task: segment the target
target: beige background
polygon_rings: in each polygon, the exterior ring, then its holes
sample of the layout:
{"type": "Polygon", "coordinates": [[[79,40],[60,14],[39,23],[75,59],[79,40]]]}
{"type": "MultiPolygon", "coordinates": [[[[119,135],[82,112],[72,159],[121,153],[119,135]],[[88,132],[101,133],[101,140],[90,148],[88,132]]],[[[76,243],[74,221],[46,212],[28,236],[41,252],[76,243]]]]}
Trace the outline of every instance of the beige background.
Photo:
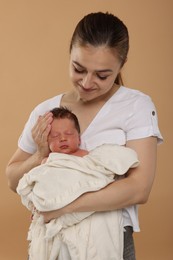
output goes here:
{"type": "Polygon", "coordinates": [[[21,205],[20,198],[7,187],[7,181],[4,173],[7,162],[16,149],[17,141],[25,122],[34,106],[46,99],[71,88],[68,76],[68,62],[69,58],[68,49],[70,38],[75,25],[85,14],[94,11],[110,11],[120,17],[128,26],[130,35],[130,49],[129,58],[123,72],[126,85],[132,88],[136,88],[152,96],[158,111],[159,119],[159,125],[165,140],[164,144],[159,146],[157,174],[149,202],[140,208],[141,233],[135,234],[135,239],[137,255],[137,260],[173,260],[172,245],[173,221],[172,194],[173,179],[171,163],[173,142],[172,137],[173,129],[172,118],[173,50],[173,4],[172,0],[133,0],[129,1],[121,0],[48,0],[0,0],[0,120],[1,124],[0,131],[0,141],[1,147],[0,168],[1,172],[0,181],[0,260],[22,260],[27,259],[27,245],[26,238],[31,214],[21,205]]]}

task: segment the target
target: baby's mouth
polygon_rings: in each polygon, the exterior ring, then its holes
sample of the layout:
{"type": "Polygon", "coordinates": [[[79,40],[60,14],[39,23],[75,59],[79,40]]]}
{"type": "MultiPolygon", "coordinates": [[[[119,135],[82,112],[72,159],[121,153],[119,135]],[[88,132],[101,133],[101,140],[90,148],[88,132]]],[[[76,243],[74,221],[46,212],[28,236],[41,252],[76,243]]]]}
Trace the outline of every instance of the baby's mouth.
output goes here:
{"type": "Polygon", "coordinates": [[[68,147],[68,145],[61,145],[60,148],[63,149],[67,149],[68,147]]]}

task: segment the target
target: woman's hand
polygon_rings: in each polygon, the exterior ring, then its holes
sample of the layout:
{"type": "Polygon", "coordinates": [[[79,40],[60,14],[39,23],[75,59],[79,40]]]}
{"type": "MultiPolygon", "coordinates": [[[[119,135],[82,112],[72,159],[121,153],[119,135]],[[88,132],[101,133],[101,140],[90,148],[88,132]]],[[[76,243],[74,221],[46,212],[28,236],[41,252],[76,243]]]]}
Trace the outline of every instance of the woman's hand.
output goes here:
{"type": "Polygon", "coordinates": [[[51,124],[53,120],[52,113],[50,112],[47,113],[42,116],[39,116],[39,117],[35,125],[32,130],[32,135],[33,139],[35,142],[37,146],[37,150],[41,157],[47,157],[50,151],[48,145],[48,135],[51,129],[51,124]]]}
{"type": "Polygon", "coordinates": [[[61,217],[64,213],[62,209],[60,209],[56,210],[47,212],[41,212],[39,213],[43,216],[44,222],[44,223],[48,223],[53,219],[61,217]]]}

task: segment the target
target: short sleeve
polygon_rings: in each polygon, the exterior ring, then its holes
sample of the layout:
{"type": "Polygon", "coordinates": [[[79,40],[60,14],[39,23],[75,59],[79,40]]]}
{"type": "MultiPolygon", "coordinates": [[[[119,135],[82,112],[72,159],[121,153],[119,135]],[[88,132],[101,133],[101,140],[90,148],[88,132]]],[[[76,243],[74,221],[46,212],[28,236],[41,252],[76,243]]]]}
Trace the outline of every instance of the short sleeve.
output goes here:
{"type": "Polygon", "coordinates": [[[164,140],[160,132],[158,125],[158,118],[156,109],[154,104],[149,96],[143,95],[142,95],[134,102],[132,111],[130,112],[128,120],[126,122],[126,135],[127,141],[137,139],[144,138],[152,136],[157,137],[158,141],[158,143],[160,143],[164,140]]]}
{"type": "Polygon", "coordinates": [[[32,137],[31,130],[35,124],[38,117],[38,116],[35,110],[33,110],[29,117],[28,121],[26,123],[22,133],[20,137],[19,138],[18,143],[18,147],[24,151],[28,153],[33,154],[36,150],[36,145],[32,137]]]}

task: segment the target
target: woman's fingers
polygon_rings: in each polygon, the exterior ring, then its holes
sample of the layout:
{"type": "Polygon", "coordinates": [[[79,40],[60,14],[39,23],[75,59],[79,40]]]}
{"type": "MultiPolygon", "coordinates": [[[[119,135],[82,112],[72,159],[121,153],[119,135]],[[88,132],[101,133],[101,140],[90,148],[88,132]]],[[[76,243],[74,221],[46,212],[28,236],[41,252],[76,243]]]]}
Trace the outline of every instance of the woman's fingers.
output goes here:
{"type": "Polygon", "coordinates": [[[52,122],[53,118],[52,117],[52,113],[49,112],[42,116],[39,116],[39,117],[35,126],[34,125],[35,134],[38,135],[43,135],[45,130],[47,129],[47,125],[48,127],[52,122]]]}
{"type": "Polygon", "coordinates": [[[40,115],[35,125],[32,130],[32,134],[34,139],[39,137],[39,138],[43,136],[44,135],[48,135],[51,127],[50,128],[53,119],[52,117],[52,113],[46,113],[45,115],[41,116],[40,115]]]}
{"type": "Polygon", "coordinates": [[[40,213],[42,216],[45,224],[50,222],[51,221],[51,217],[50,214],[51,216],[50,212],[40,212],[40,213]]]}
{"type": "Polygon", "coordinates": [[[32,136],[34,141],[37,145],[38,149],[43,156],[47,156],[49,152],[48,141],[47,142],[48,135],[51,129],[51,124],[53,120],[52,114],[53,113],[49,112],[44,115],[39,117],[35,125],[32,130],[32,136]]]}

